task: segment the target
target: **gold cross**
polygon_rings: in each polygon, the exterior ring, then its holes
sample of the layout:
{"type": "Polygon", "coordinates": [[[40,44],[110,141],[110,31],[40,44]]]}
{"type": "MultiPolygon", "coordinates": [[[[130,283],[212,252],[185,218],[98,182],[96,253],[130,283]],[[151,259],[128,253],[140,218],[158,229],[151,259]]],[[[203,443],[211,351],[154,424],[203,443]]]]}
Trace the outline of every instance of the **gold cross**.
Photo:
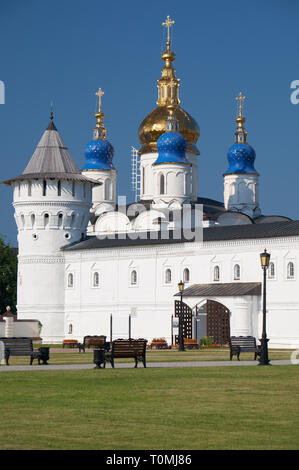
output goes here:
{"type": "Polygon", "coordinates": [[[237,101],[239,101],[239,116],[242,116],[242,109],[243,103],[241,103],[245,100],[245,96],[242,95],[242,92],[240,92],[238,96],[236,98],[237,101]]]}
{"type": "Polygon", "coordinates": [[[166,21],[162,23],[163,24],[161,25],[166,27],[168,32],[167,33],[167,42],[170,42],[170,30],[171,26],[175,24],[175,21],[174,20],[170,20],[170,16],[168,14],[166,21]]]}
{"type": "Polygon", "coordinates": [[[99,113],[101,113],[102,99],[102,95],[103,97],[104,93],[100,87],[99,89],[95,94],[98,96],[99,100],[99,113]]]}

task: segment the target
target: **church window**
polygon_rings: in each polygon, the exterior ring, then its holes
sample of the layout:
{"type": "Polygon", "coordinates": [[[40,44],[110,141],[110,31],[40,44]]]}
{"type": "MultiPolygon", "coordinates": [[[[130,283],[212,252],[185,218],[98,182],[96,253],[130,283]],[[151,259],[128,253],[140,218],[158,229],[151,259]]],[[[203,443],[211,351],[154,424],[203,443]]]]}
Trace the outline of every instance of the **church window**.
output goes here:
{"type": "Polygon", "coordinates": [[[104,195],[105,200],[110,200],[112,199],[111,194],[111,190],[112,184],[111,186],[111,181],[109,178],[105,180],[105,197],[104,195]]]}
{"type": "Polygon", "coordinates": [[[35,214],[31,214],[31,228],[34,228],[35,224],[35,214]]]}
{"type": "Polygon", "coordinates": [[[25,218],[23,214],[21,214],[21,223],[23,229],[25,226],[25,218]]]}
{"type": "Polygon", "coordinates": [[[268,278],[273,279],[275,276],[275,264],[272,262],[270,262],[268,272],[268,278]]]}
{"type": "Polygon", "coordinates": [[[32,182],[30,181],[28,181],[28,195],[29,197],[32,196],[32,182]]]}
{"type": "Polygon", "coordinates": [[[93,277],[93,286],[95,287],[99,287],[99,274],[98,272],[94,272],[93,277]]]}
{"type": "Polygon", "coordinates": [[[57,192],[58,196],[61,196],[61,182],[62,181],[58,180],[57,187],[57,192]]]}
{"type": "Polygon", "coordinates": [[[160,193],[161,195],[165,194],[165,178],[163,174],[161,174],[160,177],[160,193]]]}
{"type": "Polygon", "coordinates": [[[58,215],[58,226],[59,228],[62,227],[63,219],[63,214],[61,213],[59,214],[58,215]]]}
{"type": "Polygon", "coordinates": [[[75,194],[75,183],[73,180],[72,185],[72,195],[74,198],[75,194]]]}
{"type": "Polygon", "coordinates": [[[183,274],[183,278],[184,282],[189,282],[190,280],[190,272],[188,268],[185,268],[183,274]]]}
{"type": "Polygon", "coordinates": [[[44,214],[44,227],[46,228],[49,224],[49,214],[45,213],[47,214],[44,214]]]}
{"type": "Polygon", "coordinates": [[[217,264],[214,268],[214,281],[219,281],[220,279],[220,269],[218,265],[217,264]]]}
{"type": "Polygon", "coordinates": [[[47,184],[46,180],[43,180],[43,184],[42,195],[45,196],[46,196],[47,190],[47,184]]]}
{"type": "Polygon", "coordinates": [[[72,334],[73,332],[73,325],[71,324],[69,324],[68,334],[72,334]]]}
{"type": "Polygon", "coordinates": [[[74,285],[74,278],[73,273],[69,273],[67,279],[68,282],[67,283],[68,287],[73,287],[74,285]]]}
{"type": "Polygon", "coordinates": [[[170,284],[172,279],[172,276],[171,269],[167,268],[169,269],[166,269],[165,274],[165,282],[166,284],[170,284]]]}
{"type": "Polygon", "coordinates": [[[86,198],[86,183],[83,183],[83,198],[86,198]]]}
{"type": "Polygon", "coordinates": [[[240,265],[238,264],[237,263],[234,267],[234,280],[240,280],[240,265]]]}
{"type": "Polygon", "coordinates": [[[293,279],[295,275],[295,272],[294,263],[290,261],[287,266],[287,278],[289,279],[293,279]]]}
{"type": "Polygon", "coordinates": [[[135,270],[134,269],[131,273],[131,285],[136,285],[137,283],[137,271],[135,270]]]}

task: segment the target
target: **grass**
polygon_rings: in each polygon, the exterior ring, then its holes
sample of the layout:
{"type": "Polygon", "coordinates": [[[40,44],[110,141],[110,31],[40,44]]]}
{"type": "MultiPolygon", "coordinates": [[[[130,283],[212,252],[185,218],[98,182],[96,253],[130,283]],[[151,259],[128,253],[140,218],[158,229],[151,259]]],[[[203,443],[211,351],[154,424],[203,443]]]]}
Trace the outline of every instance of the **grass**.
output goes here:
{"type": "Polygon", "coordinates": [[[0,372],[2,398],[1,410],[0,450],[34,449],[114,449],[118,450],[163,449],[299,449],[299,368],[295,365],[265,367],[234,367],[158,369],[119,369],[68,371],[0,372]]]}

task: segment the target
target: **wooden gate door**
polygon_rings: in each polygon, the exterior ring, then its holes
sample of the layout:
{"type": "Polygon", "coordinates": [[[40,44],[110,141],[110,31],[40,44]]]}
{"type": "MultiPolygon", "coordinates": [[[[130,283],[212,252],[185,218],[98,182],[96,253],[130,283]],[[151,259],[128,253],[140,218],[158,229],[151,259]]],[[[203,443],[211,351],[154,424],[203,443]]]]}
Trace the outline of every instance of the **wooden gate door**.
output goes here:
{"type": "MultiPolygon", "coordinates": [[[[192,338],[192,310],[188,305],[183,302],[182,303],[183,327],[183,332],[184,338],[192,338]]],[[[175,300],[175,317],[179,318],[180,314],[181,303],[179,300],[175,300]]],[[[178,335],[175,335],[175,344],[178,344],[178,335]]]]}
{"type": "Polygon", "coordinates": [[[224,305],[220,303],[215,301],[207,300],[207,336],[212,336],[214,344],[219,344],[223,345],[229,343],[230,333],[230,328],[229,311],[224,305]]]}

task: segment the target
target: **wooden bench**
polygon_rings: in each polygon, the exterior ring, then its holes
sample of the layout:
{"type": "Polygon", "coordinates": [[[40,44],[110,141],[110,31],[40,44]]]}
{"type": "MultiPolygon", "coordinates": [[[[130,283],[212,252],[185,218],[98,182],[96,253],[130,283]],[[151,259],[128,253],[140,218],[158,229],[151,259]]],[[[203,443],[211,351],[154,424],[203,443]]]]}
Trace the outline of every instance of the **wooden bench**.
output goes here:
{"type": "Polygon", "coordinates": [[[261,349],[260,345],[256,345],[256,341],[255,337],[251,336],[241,336],[237,337],[233,335],[230,339],[229,343],[230,347],[230,360],[232,360],[233,356],[236,355],[238,360],[240,360],[240,353],[243,352],[254,352],[254,360],[256,360],[258,355],[259,357],[261,353],[260,349],[261,349]]]}
{"type": "MultiPolygon", "coordinates": [[[[107,358],[110,362],[112,367],[114,368],[114,360],[117,358],[134,358],[135,362],[135,368],[137,367],[138,361],[142,362],[146,369],[146,348],[147,340],[143,339],[117,339],[112,342],[112,346],[111,351],[105,354],[105,361],[106,363],[107,358]]],[[[104,362],[104,368],[105,364],[104,362]]]]}
{"type": "Polygon", "coordinates": [[[77,348],[79,344],[77,340],[73,340],[69,339],[71,340],[65,339],[67,340],[63,340],[62,347],[65,348],[65,347],[72,348],[77,348]]]}
{"type": "Polygon", "coordinates": [[[32,340],[29,338],[22,337],[18,338],[13,337],[13,338],[0,337],[0,341],[4,343],[5,352],[4,353],[5,355],[6,365],[9,365],[9,360],[10,356],[30,356],[30,365],[32,365],[34,359],[38,359],[38,363],[40,364],[41,354],[40,350],[34,350],[32,340]]]}

